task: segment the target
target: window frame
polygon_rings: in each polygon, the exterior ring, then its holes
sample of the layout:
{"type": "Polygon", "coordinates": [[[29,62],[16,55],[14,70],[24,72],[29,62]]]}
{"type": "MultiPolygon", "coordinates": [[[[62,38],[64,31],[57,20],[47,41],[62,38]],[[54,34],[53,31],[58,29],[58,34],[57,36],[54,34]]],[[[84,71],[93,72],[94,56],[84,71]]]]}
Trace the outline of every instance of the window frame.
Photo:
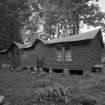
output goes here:
{"type": "Polygon", "coordinates": [[[72,62],[72,46],[70,45],[56,45],[56,54],[57,60],[56,58],[57,62],[61,62],[64,63],[67,62],[65,63],[70,62],[68,63],[72,62]],[[67,50],[71,51],[70,52],[70,60],[66,60],[66,55],[65,57],[66,53],[67,50]],[[60,49],[61,52],[61,60],[58,60],[58,51],[60,47],[61,51],[60,49]]]}
{"type": "Polygon", "coordinates": [[[65,46],[64,53],[64,62],[72,62],[72,48],[70,44],[70,46],[66,45],[68,46],[65,46]],[[67,54],[66,56],[67,51],[69,51],[70,55],[67,54]],[[69,57],[68,61],[66,58],[68,58],[69,57]]]}
{"type": "Polygon", "coordinates": [[[63,62],[63,53],[62,46],[61,45],[57,45],[56,48],[56,52],[57,62],[63,62]],[[61,60],[59,60],[58,51],[62,52],[61,53],[61,60]]]}

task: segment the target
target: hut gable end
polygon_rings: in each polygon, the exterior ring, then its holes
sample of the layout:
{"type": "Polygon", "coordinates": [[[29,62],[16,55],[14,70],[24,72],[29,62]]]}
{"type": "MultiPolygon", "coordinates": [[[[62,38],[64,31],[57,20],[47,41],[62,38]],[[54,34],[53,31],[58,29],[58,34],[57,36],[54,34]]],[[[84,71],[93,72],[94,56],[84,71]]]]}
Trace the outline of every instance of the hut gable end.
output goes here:
{"type": "Polygon", "coordinates": [[[95,64],[100,64],[101,63],[101,59],[103,46],[102,39],[100,33],[101,32],[97,33],[96,37],[92,40],[91,41],[89,48],[90,47],[89,51],[90,49],[90,61],[93,67],[95,64]]]}
{"type": "Polygon", "coordinates": [[[45,48],[46,46],[40,41],[32,48],[28,47],[30,48],[26,48],[21,50],[21,61],[20,61],[22,66],[36,66],[37,60],[38,57],[43,58],[45,53],[45,48]]]}

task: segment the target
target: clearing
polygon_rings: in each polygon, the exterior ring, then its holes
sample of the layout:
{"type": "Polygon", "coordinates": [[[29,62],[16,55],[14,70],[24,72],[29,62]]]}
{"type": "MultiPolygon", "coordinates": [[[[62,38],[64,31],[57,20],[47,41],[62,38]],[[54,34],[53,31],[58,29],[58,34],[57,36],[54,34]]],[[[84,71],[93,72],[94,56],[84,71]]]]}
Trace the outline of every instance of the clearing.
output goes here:
{"type": "Polygon", "coordinates": [[[52,75],[43,73],[37,74],[32,73],[31,71],[27,71],[15,72],[16,71],[11,72],[7,69],[3,69],[5,70],[0,70],[0,94],[5,96],[6,97],[6,101],[12,103],[18,103],[23,100],[26,101],[27,101],[27,99],[31,98],[34,92],[34,90],[41,87],[52,86],[55,84],[60,84],[69,89],[72,90],[72,94],[86,94],[94,97],[100,102],[104,102],[105,98],[105,73],[101,73],[91,74],[83,76],[67,75],[58,74],[54,74],[52,75]]]}

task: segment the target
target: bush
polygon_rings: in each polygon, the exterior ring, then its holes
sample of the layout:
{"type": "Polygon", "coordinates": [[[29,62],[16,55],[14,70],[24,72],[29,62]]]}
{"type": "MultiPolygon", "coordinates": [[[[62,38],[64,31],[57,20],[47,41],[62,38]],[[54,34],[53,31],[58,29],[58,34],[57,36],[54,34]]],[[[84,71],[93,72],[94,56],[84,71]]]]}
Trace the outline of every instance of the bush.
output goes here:
{"type": "Polygon", "coordinates": [[[63,87],[63,86],[56,84],[54,85],[49,87],[49,86],[47,87],[35,88],[35,90],[31,96],[21,97],[18,99],[16,97],[16,102],[15,102],[16,104],[14,105],[98,105],[96,99],[92,97],[85,95],[71,94],[71,90],[63,87]]]}
{"type": "Polygon", "coordinates": [[[49,105],[66,105],[67,101],[67,93],[68,93],[67,89],[64,88],[60,85],[55,85],[57,86],[49,87],[41,88],[35,91],[34,95],[35,95],[37,101],[41,103],[46,103],[46,105],[48,104],[49,105]]]}
{"type": "Polygon", "coordinates": [[[83,95],[82,96],[74,97],[71,99],[70,98],[70,102],[75,103],[77,105],[98,105],[98,104],[95,98],[91,97],[92,96],[83,95]]]}

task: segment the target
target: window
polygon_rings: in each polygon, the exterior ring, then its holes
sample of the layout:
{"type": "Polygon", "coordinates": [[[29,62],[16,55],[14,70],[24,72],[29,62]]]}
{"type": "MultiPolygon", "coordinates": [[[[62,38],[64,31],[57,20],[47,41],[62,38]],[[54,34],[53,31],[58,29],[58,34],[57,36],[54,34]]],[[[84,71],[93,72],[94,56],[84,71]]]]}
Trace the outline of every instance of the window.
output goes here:
{"type": "Polygon", "coordinates": [[[62,51],[57,51],[57,61],[60,62],[62,61],[62,51]]]}
{"type": "Polygon", "coordinates": [[[67,46],[65,48],[65,59],[64,57],[65,61],[66,62],[71,62],[72,60],[71,48],[67,46]]]}
{"type": "Polygon", "coordinates": [[[59,46],[55,47],[57,48],[57,61],[60,62],[71,62],[72,60],[71,47],[72,46],[59,46]]]}
{"type": "Polygon", "coordinates": [[[57,46],[57,60],[58,62],[62,62],[63,61],[62,48],[59,46],[57,46]]]}

